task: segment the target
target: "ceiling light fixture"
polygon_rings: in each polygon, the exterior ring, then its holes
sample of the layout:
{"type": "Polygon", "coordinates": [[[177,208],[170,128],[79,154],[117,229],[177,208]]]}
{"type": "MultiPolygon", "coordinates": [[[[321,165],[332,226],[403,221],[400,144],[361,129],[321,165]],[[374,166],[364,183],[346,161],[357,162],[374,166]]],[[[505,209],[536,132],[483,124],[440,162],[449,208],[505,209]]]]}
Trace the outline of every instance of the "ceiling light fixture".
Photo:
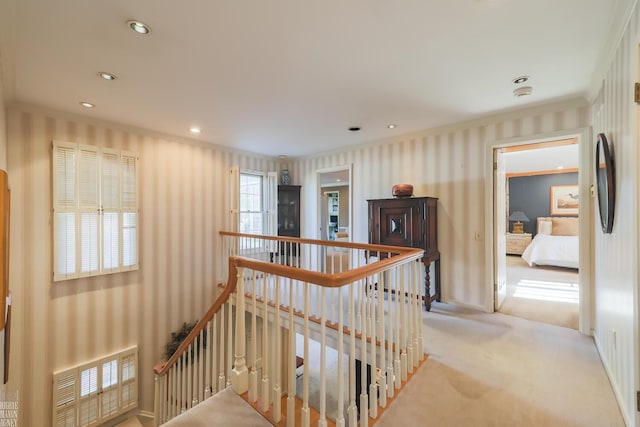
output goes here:
{"type": "Polygon", "coordinates": [[[98,75],[102,78],[106,80],[112,81],[117,79],[117,76],[111,73],[100,71],[102,72],[98,72],[98,75]]]}
{"type": "Polygon", "coordinates": [[[194,126],[189,129],[191,133],[195,134],[199,134],[201,133],[201,129],[197,127],[194,126]]]}
{"type": "Polygon", "coordinates": [[[514,84],[521,84],[526,82],[530,79],[529,78],[528,76],[522,76],[515,78],[513,81],[514,84]]]}
{"type": "Polygon", "coordinates": [[[531,95],[532,91],[532,87],[528,86],[523,86],[525,87],[520,87],[515,89],[513,92],[514,96],[519,98],[520,97],[531,95]]]}
{"type": "Polygon", "coordinates": [[[397,127],[397,125],[395,124],[388,124],[387,127],[389,129],[393,129],[397,127]]]}
{"type": "Polygon", "coordinates": [[[79,103],[81,104],[80,105],[86,108],[94,108],[95,106],[94,104],[89,102],[83,101],[79,103]]]}
{"type": "Polygon", "coordinates": [[[353,126],[348,128],[349,131],[356,132],[361,130],[361,128],[357,126],[353,126]]]}
{"type": "Polygon", "coordinates": [[[151,28],[143,22],[135,20],[130,20],[126,22],[130,28],[137,33],[145,35],[150,33],[151,32],[151,28]]]}

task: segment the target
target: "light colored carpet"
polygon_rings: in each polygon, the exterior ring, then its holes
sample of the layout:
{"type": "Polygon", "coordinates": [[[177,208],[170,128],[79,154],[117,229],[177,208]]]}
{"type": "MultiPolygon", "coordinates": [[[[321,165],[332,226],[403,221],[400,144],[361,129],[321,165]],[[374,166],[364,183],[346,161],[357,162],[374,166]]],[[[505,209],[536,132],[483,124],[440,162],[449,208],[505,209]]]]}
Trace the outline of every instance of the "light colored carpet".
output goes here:
{"type": "Polygon", "coordinates": [[[541,322],[578,330],[579,295],[578,288],[578,270],[557,267],[543,266],[530,267],[520,256],[507,256],[507,298],[498,311],[501,313],[541,322]]]}
{"type": "Polygon", "coordinates": [[[226,388],[194,407],[188,411],[181,414],[163,425],[167,427],[207,427],[212,426],[263,427],[270,427],[273,425],[256,411],[244,400],[230,388],[226,388]]]}
{"type": "Polygon", "coordinates": [[[580,335],[577,331],[497,313],[491,314],[469,310],[446,304],[435,303],[431,312],[423,315],[425,343],[425,351],[430,357],[384,413],[376,425],[381,426],[530,426],[624,426],[623,420],[591,337],[580,335]]]}

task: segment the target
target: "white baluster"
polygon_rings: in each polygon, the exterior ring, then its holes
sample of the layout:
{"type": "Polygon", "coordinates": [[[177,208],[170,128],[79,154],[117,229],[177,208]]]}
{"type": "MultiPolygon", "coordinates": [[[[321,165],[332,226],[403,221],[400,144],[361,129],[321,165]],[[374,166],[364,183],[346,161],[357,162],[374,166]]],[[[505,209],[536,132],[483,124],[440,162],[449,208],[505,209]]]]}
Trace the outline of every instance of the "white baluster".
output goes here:
{"type": "Polygon", "coordinates": [[[211,329],[212,321],[208,320],[206,327],[206,332],[205,336],[206,338],[206,342],[204,358],[204,400],[211,396],[211,350],[213,346],[212,339],[211,329]]]}
{"type": "MultiPolygon", "coordinates": [[[[234,353],[233,338],[233,313],[232,300],[230,299],[227,304],[228,308],[227,328],[226,363],[226,387],[232,386],[233,366],[234,353]]],[[[236,300],[239,298],[237,293],[233,296],[236,300]]],[[[239,281],[242,279],[238,279],[239,281]]]]}
{"type": "Polygon", "coordinates": [[[263,296],[262,307],[263,311],[262,332],[262,379],[261,402],[260,408],[264,413],[268,410],[270,402],[269,383],[269,377],[268,373],[269,369],[269,349],[268,330],[269,326],[268,315],[268,282],[270,278],[268,274],[263,277],[263,296]]]}
{"type": "Polygon", "coordinates": [[[395,286],[396,291],[395,302],[395,341],[394,370],[395,388],[400,389],[402,380],[401,375],[401,344],[402,340],[401,333],[401,319],[400,315],[401,297],[400,293],[401,289],[400,285],[401,281],[397,266],[394,268],[395,286]]]}
{"type": "Polygon", "coordinates": [[[398,267],[400,271],[400,313],[400,332],[401,362],[401,378],[403,382],[407,380],[408,376],[407,361],[407,331],[406,306],[407,305],[406,298],[406,274],[405,264],[398,267]]]}
{"type": "Polygon", "coordinates": [[[320,361],[320,411],[318,425],[320,427],[326,427],[327,423],[326,418],[326,319],[327,308],[326,305],[326,290],[323,286],[320,291],[321,295],[320,301],[321,305],[321,338],[320,361]]]}
{"type": "Polygon", "coordinates": [[[355,283],[352,283],[348,285],[349,287],[349,305],[348,303],[349,315],[350,343],[349,362],[349,406],[347,411],[349,422],[349,426],[357,426],[357,409],[355,391],[356,378],[355,373],[356,368],[355,364],[356,338],[354,304],[354,291],[355,283]]]}
{"type": "Polygon", "coordinates": [[[305,282],[304,285],[304,351],[303,378],[303,406],[301,410],[301,424],[305,427],[309,427],[310,423],[309,396],[309,307],[309,283],[305,282]]]}
{"type": "Polygon", "coordinates": [[[293,280],[289,278],[289,354],[290,358],[289,367],[290,365],[288,382],[287,413],[287,427],[295,427],[295,406],[296,384],[296,367],[297,363],[296,348],[296,336],[294,318],[294,310],[293,306],[294,302],[293,280]]]}
{"type": "Polygon", "coordinates": [[[385,347],[386,341],[386,335],[385,331],[388,319],[384,312],[384,286],[385,286],[383,273],[379,273],[378,276],[379,283],[378,284],[378,310],[379,328],[378,328],[381,346],[380,351],[380,363],[381,377],[378,385],[379,393],[379,403],[380,407],[385,408],[387,404],[386,369],[386,351],[385,347]]]}
{"type": "Polygon", "coordinates": [[[252,362],[250,376],[249,397],[249,401],[255,403],[258,398],[258,383],[257,360],[258,359],[257,352],[257,288],[256,273],[253,269],[252,276],[253,289],[252,296],[252,331],[251,336],[252,362]]]}
{"type": "Polygon", "coordinates": [[[344,354],[344,316],[343,309],[344,311],[343,296],[343,288],[341,287],[336,289],[338,301],[338,378],[337,403],[338,407],[337,408],[336,427],[345,427],[344,410],[344,368],[343,364],[344,354]]]}
{"type": "Polygon", "coordinates": [[[281,403],[282,395],[280,382],[281,380],[281,362],[282,358],[280,318],[280,296],[281,276],[276,276],[275,289],[275,309],[274,313],[275,319],[275,328],[274,326],[275,334],[275,357],[274,361],[275,367],[274,381],[273,414],[273,421],[276,423],[280,422],[282,413],[281,412],[281,403]]]}
{"type": "Polygon", "coordinates": [[[387,349],[386,375],[387,385],[387,397],[392,398],[395,392],[394,381],[395,383],[393,363],[393,349],[395,345],[396,337],[394,336],[395,330],[395,300],[397,295],[395,292],[395,282],[391,278],[391,271],[389,270],[383,273],[385,280],[385,285],[388,289],[388,304],[387,327],[388,335],[387,340],[388,344],[387,349]]]}
{"type": "Polygon", "coordinates": [[[187,409],[191,408],[193,399],[192,392],[193,363],[193,345],[191,344],[187,347],[186,358],[186,393],[185,397],[186,397],[185,401],[187,409]]]}
{"type": "MultiPolygon", "coordinates": [[[[371,338],[370,349],[371,347],[371,383],[369,387],[370,407],[370,415],[374,420],[377,416],[378,398],[378,388],[376,379],[377,375],[377,363],[376,363],[378,344],[377,346],[376,325],[376,312],[375,299],[373,290],[369,290],[369,311],[371,319],[371,330],[369,334],[371,338]]],[[[367,283],[372,283],[373,277],[367,279],[367,283]]],[[[380,294],[378,294],[378,298],[380,299],[380,294]]]]}
{"type": "MultiPolygon", "coordinates": [[[[226,386],[225,369],[224,371],[225,361],[225,349],[226,349],[224,340],[225,332],[225,309],[230,309],[229,305],[225,303],[221,308],[220,317],[220,328],[219,351],[218,368],[219,372],[218,381],[218,391],[222,391],[226,386]]],[[[231,349],[226,350],[231,352],[231,349]]]]}
{"type": "Polygon", "coordinates": [[[361,302],[360,306],[362,317],[365,321],[361,324],[362,328],[361,333],[361,393],[359,397],[360,399],[360,427],[368,427],[368,414],[369,410],[367,378],[368,363],[367,352],[367,344],[366,340],[367,336],[367,315],[366,313],[367,305],[366,301],[367,297],[367,291],[365,281],[361,279],[360,284],[360,298],[361,302]]]}

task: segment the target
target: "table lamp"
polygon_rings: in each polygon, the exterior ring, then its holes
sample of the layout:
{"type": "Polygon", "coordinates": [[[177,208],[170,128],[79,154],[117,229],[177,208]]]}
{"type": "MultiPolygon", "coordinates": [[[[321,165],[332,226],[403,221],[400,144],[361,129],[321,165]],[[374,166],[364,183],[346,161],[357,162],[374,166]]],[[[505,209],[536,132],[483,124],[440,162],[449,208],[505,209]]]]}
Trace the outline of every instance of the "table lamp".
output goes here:
{"type": "Polygon", "coordinates": [[[523,234],[523,226],[522,222],[529,222],[529,218],[521,211],[513,211],[509,217],[509,221],[517,221],[513,225],[513,229],[512,233],[517,234],[523,234]]]}

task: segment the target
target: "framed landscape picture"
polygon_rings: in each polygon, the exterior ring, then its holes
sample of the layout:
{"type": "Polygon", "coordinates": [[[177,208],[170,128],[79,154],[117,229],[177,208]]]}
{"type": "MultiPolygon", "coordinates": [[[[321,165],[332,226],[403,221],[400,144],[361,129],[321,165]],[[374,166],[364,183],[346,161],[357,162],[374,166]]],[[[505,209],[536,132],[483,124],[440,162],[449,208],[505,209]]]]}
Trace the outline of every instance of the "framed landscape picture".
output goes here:
{"type": "Polygon", "coordinates": [[[579,200],[579,189],[578,185],[563,185],[561,186],[551,186],[550,191],[550,215],[555,215],[560,216],[564,215],[569,216],[578,216],[579,200]]]}

